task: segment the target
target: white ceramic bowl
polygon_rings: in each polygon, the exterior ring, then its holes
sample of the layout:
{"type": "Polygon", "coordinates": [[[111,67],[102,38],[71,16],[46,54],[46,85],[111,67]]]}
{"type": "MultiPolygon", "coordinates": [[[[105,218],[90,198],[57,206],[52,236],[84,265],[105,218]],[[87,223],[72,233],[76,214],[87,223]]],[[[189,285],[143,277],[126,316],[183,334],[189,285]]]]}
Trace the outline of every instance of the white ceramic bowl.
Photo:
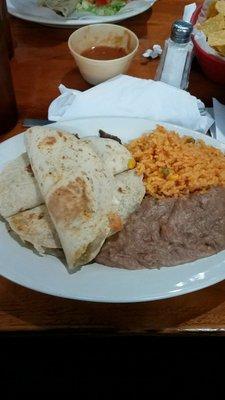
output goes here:
{"type": "Polygon", "coordinates": [[[139,41],[136,35],[131,31],[121,26],[112,24],[95,24],[86,26],[85,26],[73,32],[69,37],[68,44],[70,51],[73,56],[83,78],[88,82],[95,85],[122,73],[125,73],[128,69],[132,60],[136,53],[139,45],[139,41]],[[109,60],[97,60],[88,58],[81,55],[82,52],[95,46],[123,47],[128,54],[120,58],[109,60]]]}

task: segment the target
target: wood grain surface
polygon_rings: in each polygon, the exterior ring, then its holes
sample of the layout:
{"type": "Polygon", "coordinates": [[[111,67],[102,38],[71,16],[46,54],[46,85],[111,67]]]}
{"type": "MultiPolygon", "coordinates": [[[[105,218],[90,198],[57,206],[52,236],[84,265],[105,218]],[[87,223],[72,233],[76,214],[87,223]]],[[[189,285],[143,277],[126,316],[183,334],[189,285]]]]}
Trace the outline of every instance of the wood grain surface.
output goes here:
{"type": "MultiPolygon", "coordinates": [[[[53,297],[29,290],[0,277],[0,331],[36,331],[56,329],[61,330],[68,329],[74,332],[97,332],[121,334],[127,333],[138,334],[161,334],[212,333],[223,334],[225,330],[225,281],[209,288],[190,294],[162,301],[131,304],[110,304],[75,301],[53,297]]],[[[15,55],[11,62],[12,72],[19,112],[19,122],[12,131],[0,136],[0,142],[24,130],[22,124],[23,118],[46,118],[49,104],[58,94],[58,85],[62,83],[70,87],[82,90],[88,89],[90,85],[83,80],[69,53],[67,46],[67,41],[72,29],[47,27],[27,22],[11,17],[10,19],[15,49],[15,55]]],[[[130,75],[145,78],[154,78],[158,60],[153,60],[146,63],[142,56],[143,51],[156,43],[163,44],[169,33],[172,22],[182,16],[183,8],[190,1],[176,0],[158,0],[152,9],[138,16],[119,23],[133,30],[138,35],[140,42],[140,48],[129,70],[130,75]]],[[[191,73],[189,91],[203,101],[207,106],[211,106],[213,96],[225,104],[225,88],[209,81],[203,74],[197,62],[194,60],[191,73]]]]}

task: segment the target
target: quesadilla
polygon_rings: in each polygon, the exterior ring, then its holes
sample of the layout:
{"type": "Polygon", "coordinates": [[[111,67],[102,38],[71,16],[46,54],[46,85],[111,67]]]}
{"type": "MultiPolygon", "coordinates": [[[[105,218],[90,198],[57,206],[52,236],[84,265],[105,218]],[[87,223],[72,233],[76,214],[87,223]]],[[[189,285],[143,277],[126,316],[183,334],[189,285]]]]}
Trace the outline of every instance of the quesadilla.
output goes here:
{"type": "Polygon", "coordinates": [[[106,168],[114,175],[118,174],[129,169],[128,164],[132,157],[130,152],[128,151],[126,147],[117,142],[116,140],[110,139],[101,138],[93,136],[88,136],[83,139],[83,141],[87,141],[92,147],[97,154],[102,160],[106,168]]]}
{"type": "Polygon", "coordinates": [[[137,176],[134,170],[126,171],[131,156],[128,150],[123,146],[111,139],[104,139],[96,137],[89,137],[82,140],[64,132],[41,127],[37,127],[27,131],[27,146],[33,148],[29,153],[32,162],[25,153],[9,163],[0,174],[0,213],[8,222],[12,231],[18,235],[22,241],[31,243],[40,254],[62,248],[66,254],[70,272],[74,270],[77,266],[86,264],[96,256],[107,237],[122,229],[123,225],[130,214],[140,203],[144,195],[144,186],[141,177],[137,176]],[[33,172],[34,165],[37,165],[38,174],[33,172]],[[48,210],[50,206],[50,215],[48,210]]]}
{"type": "Polygon", "coordinates": [[[79,2],[79,0],[38,0],[38,5],[47,7],[51,9],[57,13],[65,17],[67,17],[75,11],[76,6],[79,2]]]}
{"type": "Polygon", "coordinates": [[[22,241],[31,243],[38,252],[42,254],[48,249],[57,249],[61,248],[61,244],[53,224],[49,215],[47,209],[45,205],[41,205],[30,210],[24,211],[17,214],[11,217],[7,218],[10,228],[19,236],[22,241]]]}
{"type": "MultiPolygon", "coordinates": [[[[29,210],[21,212],[7,219],[11,229],[19,236],[22,241],[31,243],[39,253],[43,253],[50,249],[61,248],[61,244],[54,226],[48,213],[46,205],[42,205],[29,210]]],[[[134,170],[130,171],[127,171],[117,175],[115,178],[114,205],[113,211],[115,215],[119,215],[123,226],[130,214],[135,211],[140,204],[144,196],[145,192],[144,183],[143,185],[142,177],[138,176],[134,170]]],[[[110,236],[115,233],[112,228],[107,235],[110,236]]]]}
{"type": "Polygon", "coordinates": [[[27,151],[33,171],[48,210],[57,232],[67,260],[69,271],[92,260],[98,253],[110,230],[110,216],[113,208],[112,203],[114,189],[112,176],[105,170],[101,160],[89,144],[80,140],[76,139],[74,135],[51,130],[52,129],[36,127],[28,130],[25,135],[25,142],[27,151]]]}
{"type": "MultiPolygon", "coordinates": [[[[7,165],[0,174],[0,215],[6,218],[24,210],[31,209],[44,203],[44,201],[33,173],[28,156],[24,153],[9,163],[7,165]]],[[[89,143],[97,154],[102,160],[109,173],[114,175],[122,172],[128,170],[128,163],[131,158],[131,154],[126,148],[126,147],[111,139],[104,139],[96,137],[88,137],[80,140],[89,143]]]]}
{"type": "Polygon", "coordinates": [[[28,156],[24,153],[8,164],[0,174],[0,215],[5,218],[9,217],[21,211],[31,208],[33,208],[43,203],[43,199],[36,180],[33,174],[28,156]]]}
{"type": "Polygon", "coordinates": [[[117,202],[116,206],[116,211],[119,215],[124,224],[128,218],[130,214],[134,212],[141,203],[144,197],[145,193],[145,187],[143,183],[142,176],[137,175],[136,170],[130,170],[119,174],[115,176],[115,185],[116,189],[115,191],[115,195],[117,202]]]}

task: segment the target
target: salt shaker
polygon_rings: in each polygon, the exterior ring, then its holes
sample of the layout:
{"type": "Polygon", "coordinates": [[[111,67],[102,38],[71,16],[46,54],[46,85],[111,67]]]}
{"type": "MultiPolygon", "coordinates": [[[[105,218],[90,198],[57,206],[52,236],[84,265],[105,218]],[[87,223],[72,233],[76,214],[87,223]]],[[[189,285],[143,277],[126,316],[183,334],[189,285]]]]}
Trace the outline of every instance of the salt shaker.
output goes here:
{"type": "Polygon", "coordinates": [[[156,74],[155,80],[159,80],[176,87],[186,90],[188,86],[189,82],[189,76],[193,55],[193,45],[191,39],[191,35],[193,28],[192,24],[182,20],[177,20],[172,25],[170,38],[165,41],[165,45],[163,51],[158,68],[156,74]]]}

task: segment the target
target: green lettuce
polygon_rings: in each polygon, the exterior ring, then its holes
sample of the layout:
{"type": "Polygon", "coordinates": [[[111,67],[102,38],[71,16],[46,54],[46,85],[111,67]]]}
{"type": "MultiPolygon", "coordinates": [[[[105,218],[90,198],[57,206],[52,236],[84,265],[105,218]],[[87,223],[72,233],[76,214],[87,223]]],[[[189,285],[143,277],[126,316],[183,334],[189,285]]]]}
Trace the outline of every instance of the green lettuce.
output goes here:
{"type": "Polygon", "coordinates": [[[126,1],[120,0],[113,0],[110,4],[102,6],[97,6],[88,2],[87,0],[79,0],[81,1],[77,4],[76,9],[78,11],[82,11],[94,13],[94,14],[102,16],[108,16],[116,14],[120,9],[126,5],[126,1]]]}

